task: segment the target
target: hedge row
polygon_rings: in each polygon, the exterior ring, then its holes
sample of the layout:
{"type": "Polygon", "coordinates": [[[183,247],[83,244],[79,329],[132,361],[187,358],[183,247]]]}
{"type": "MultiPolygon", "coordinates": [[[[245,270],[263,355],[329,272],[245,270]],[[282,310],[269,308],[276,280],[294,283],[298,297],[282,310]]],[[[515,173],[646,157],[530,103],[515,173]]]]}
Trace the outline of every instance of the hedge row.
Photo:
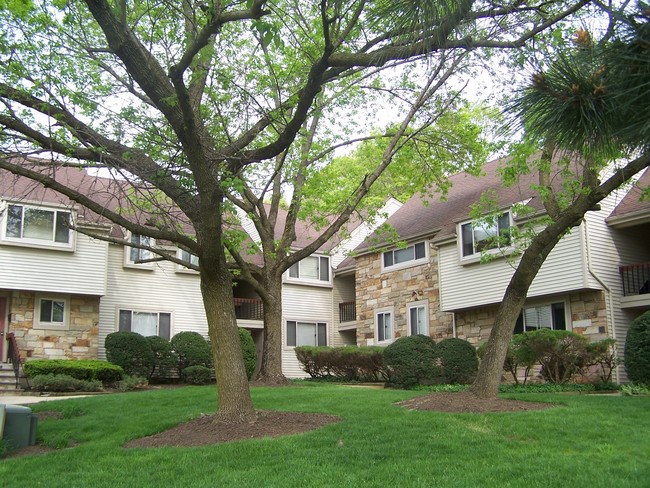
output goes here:
{"type": "Polygon", "coordinates": [[[337,378],[348,381],[378,381],[387,378],[383,358],[383,347],[370,346],[364,347],[348,346],[342,347],[310,346],[299,346],[294,349],[304,371],[314,378],[337,378]]]}
{"type": "Polygon", "coordinates": [[[121,380],[124,375],[124,371],[120,366],[103,361],[95,360],[70,360],[48,359],[40,359],[26,362],[24,366],[24,370],[29,376],[33,377],[41,375],[66,375],[78,380],[89,381],[96,380],[102,382],[102,384],[111,384],[121,380]]]}
{"type": "MultiPolygon", "coordinates": [[[[175,373],[179,375],[183,381],[194,383],[205,381],[205,370],[209,372],[208,377],[212,376],[213,361],[212,350],[209,342],[200,334],[196,332],[186,331],[174,335],[170,341],[157,336],[146,337],[134,332],[117,332],[109,334],[106,338],[105,343],[107,357],[109,361],[122,367],[128,375],[141,377],[163,379],[172,377],[175,373]],[[205,369],[195,369],[199,367],[205,369]]],[[[246,373],[250,380],[255,369],[256,363],[256,348],[250,332],[242,328],[238,329],[246,373]]]]}

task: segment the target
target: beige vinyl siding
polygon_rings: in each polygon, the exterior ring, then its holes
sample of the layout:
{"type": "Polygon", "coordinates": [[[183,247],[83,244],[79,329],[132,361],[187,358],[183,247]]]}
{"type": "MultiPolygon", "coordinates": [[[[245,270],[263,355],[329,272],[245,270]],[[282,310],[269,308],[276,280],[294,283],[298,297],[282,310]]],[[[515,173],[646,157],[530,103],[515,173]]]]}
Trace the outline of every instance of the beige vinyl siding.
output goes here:
{"type": "Polygon", "coordinates": [[[325,322],[327,326],[327,332],[328,340],[331,341],[333,326],[332,299],[332,290],[327,288],[284,283],[282,295],[283,303],[283,317],[282,332],[283,348],[282,355],[283,373],[288,377],[292,378],[305,377],[306,373],[301,369],[293,348],[286,346],[286,320],[294,320],[310,322],[325,322]]]}
{"type": "MultiPolygon", "coordinates": [[[[501,301],[506,288],[517,264],[518,258],[514,260],[499,258],[487,263],[461,264],[456,242],[440,246],[439,260],[440,264],[440,279],[441,307],[443,311],[451,311],[497,303],[501,301]]],[[[561,240],[549,256],[534,281],[528,294],[531,298],[560,293],[585,288],[586,282],[586,273],[582,239],[580,228],[576,228],[561,240]]]]}
{"type": "Polygon", "coordinates": [[[61,250],[53,250],[20,246],[0,245],[0,288],[69,294],[92,295],[104,295],[106,291],[106,269],[108,246],[106,242],[94,239],[81,234],[76,234],[76,246],[73,252],[61,250]]]}
{"type": "Polygon", "coordinates": [[[195,331],[207,338],[208,327],[203,306],[198,274],[176,272],[177,265],[166,261],[156,262],[152,270],[124,268],[124,247],[110,244],[108,264],[108,288],[106,296],[102,297],[100,307],[99,356],[105,358],[104,341],[107,335],[118,330],[118,309],[125,309],[171,313],[171,336],[182,331],[195,331]]]}

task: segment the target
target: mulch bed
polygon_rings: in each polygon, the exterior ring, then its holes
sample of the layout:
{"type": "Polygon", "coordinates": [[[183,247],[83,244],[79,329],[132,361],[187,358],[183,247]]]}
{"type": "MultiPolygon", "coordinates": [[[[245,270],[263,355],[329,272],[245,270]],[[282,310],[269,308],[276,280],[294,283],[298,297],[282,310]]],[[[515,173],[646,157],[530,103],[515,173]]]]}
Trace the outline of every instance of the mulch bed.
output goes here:
{"type": "Polygon", "coordinates": [[[546,409],[556,406],[555,404],[495,398],[491,399],[485,399],[479,398],[467,392],[459,392],[449,393],[441,392],[417,397],[398,403],[398,405],[414,410],[422,410],[437,411],[451,413],[477,413],[500,412],[514,412],[546,409]]]}
{"type": "Polygon", "coordinates": [[[144,447],[179,446],[186,447],[208,445],[254,438],[275,437],[300,433],[310,431],[332,423],[341,422],[340,417],[323,414],[258,410],[257,414],[258,418],[255,423],[229,424],[215,422],[215,415],[204,415],[176,426],[163,432],[150,436],[133,440],[123,446],[128,448],[144,447]]]}

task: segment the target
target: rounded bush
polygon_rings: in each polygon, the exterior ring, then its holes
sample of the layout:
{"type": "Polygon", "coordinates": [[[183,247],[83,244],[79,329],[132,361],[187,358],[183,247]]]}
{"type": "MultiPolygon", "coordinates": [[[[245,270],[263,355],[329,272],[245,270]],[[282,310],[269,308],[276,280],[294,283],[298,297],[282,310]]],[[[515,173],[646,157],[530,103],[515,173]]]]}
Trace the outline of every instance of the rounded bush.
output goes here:
{"type": "Polygon", "coordinates": [[[186,382],[190,384],[199,385],[203,385],[211,383],[211,369],[207,367],[199,365],[194,365],[183,369],[182,374],[186,382]]]}
{"type": "Polygon", "coordinates": [[[451,338],[440,341],[434,348],[434,357],[436,361],[441,367],[442,381],[448,384],[468,384],[472,382],[478,370],[478,358],[476,350],[468,341],[457,338],[451,338]]]}
{"type": "Polygon", "coordinates": [[[127,375],[149,377],[154,364],[154,355],[149,342],[140,334],[133,332],[120,331],[109,334],[105,340],[105,345],[107,360],[112,363],[121,366],[127,375]]]}
{"type": "Polygon", "coordinates": [[[650,311],[643,314],[634,320],[627,332],[624,353],[624,363],[627,374],[630,381],[650,386],[650,311]]]}
{"type": "Polygon", "coordinates": [[[166,378],[170,377],[172,372],[177,366],[177,359],[171,345],[170,341],[159,336],[148,336],[146,338],[150,345],[154,356],[154,363],[151,372],[146,378],[150,380],[153,378],[166,378]]]}
{"type": "Polygon", "coordinates": [[[385,348],[384,353],[384,364],[389,378],[386,384],[403,388],[411,388],[419,384],[431,384],[435,382],[440,370],[436,364],[434,352],[435,344],[429,336],[421,335],[414,335],[400,338],[385,348]]]}
{"type": "Polygon", "coordinates": [[[176,355],[178,371],[182,374],[184,369],[190,366],[202,366],[210,369],[212,365],[212,357],[210,345],[202,335],[196,332],[186,331],[179,333],[172,337],[170,342],[173,350],[176,355]]]}
{"type": "Polygon", "coordinates": [[[250,380],[256,368],[257,356],[256,348],[251,334],[247,329],[238,328],[243,358],[245,368],[248,380],[250,380]]]}

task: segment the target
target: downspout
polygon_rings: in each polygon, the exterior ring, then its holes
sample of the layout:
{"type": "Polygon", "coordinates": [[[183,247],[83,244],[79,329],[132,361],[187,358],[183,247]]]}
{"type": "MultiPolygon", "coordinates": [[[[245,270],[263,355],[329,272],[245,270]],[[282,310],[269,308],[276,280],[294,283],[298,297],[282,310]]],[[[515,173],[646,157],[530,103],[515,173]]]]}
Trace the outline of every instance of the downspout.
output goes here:
{"type": "Polygon", "coordinates": [[[456,316],[455,312],[451,312],[452,318],[452,332],[453,338],[457,338],[456,318],[456,316]]]}
{"type": "MultiPolygon", "coordinates": [[[[592,267],[591,261],[590,244],[588,232],[588,223],[587,219],[583,219],[584,225],[584,234],[586,253],[587,268],[590,275],[605,289],[606,295],[606,302],[608,321],[608,335],[611,339],[616,340],[615,320],[611,288],[599,277],[592,267]]],[[[615,381],[617,384],[619,381],[619,368],[618,364],[613,372],[615,381]]],[[[614,347],[615,353],[617,352],[616,344],[614,347]]]]}

